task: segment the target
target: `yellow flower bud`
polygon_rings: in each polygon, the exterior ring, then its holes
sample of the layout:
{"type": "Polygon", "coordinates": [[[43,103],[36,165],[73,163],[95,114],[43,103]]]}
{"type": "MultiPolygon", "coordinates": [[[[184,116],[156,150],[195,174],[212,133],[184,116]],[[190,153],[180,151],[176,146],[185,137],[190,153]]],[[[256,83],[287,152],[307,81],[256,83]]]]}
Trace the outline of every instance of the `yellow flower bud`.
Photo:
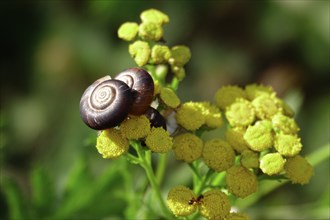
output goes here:
{"type": "Polygon", "coordinates": [[[257,191],[257,179],[254,173],[253,173],[244,167],[242,166],[233,166],[226,171],[227,173],[226,178],[226,182],[228,189],[229,192],[240,198],[244,198],[257,191]]]}
{"type": "Polygon", "coordinates": [[[97,137],[96,147],[98,151],[102,156],[104,158],[113,159],[117,158],[128,151],[129,145],[129,141],[125,138],[122,137],[120,131],[114,128],[110,128],[112,129],[103,130],[100,135],[100,136],[97,137]]]}
{"type": "Polygon", "coordinates": [[[180,66],[171,66],[171,69],[172,71],[179,81],[183,80],[185,78],[186,74],[186,72],[184,68],[180,66]]]}
{"type": "Polygon", "coordinates": [[[282,110],[283,109],[279,107],[279,104],[275,95],[275,93],[271,94],[263,94],[256,97],[252,102],[253,107],[254,107],[256,112],[256,116],[261,119],[270,119],[277,113],[281,112],[282,110]]]}
{"type": "Polygon", "coordinates": [[[163,36],[163,29],[161,25],[156,23],[150,22],[146,23],[141,23],[139,26],[139,35],[142,39],[152,41],[159,41],[163,36]]]}
{"type": "Polygon", "coordinates": [[[196,198],[196,196],[193,192],[193,191],[186,187],[181,185],[180,185],[171,189],[168,195],[167,199],[167,203],[169,208],[173,213],[176,216],[187,216],[193,213],[197,210],[197,203],[193,204],[189,204],[189,201],[196,198]]]}
{"type": "Polygon", "coordinates": [[[250,150],[246,149],[248,150],[244,150],[241,154],[241,163],[244,167],[249,169],[250,168],[258,168],[259,166],[259,154],[250,150]]]}
{"type": "Polygon", "coordinates": [[[168,106],[172,108],[175,108],[179,106],[180,102],[180,100],[176,94],[172,89],[166,87],[162,87],[160,91],[160,97],[163,102],[168,106]]]}
{"type": "Polygon", "coordinates": [[[227,118],[230,125],[234,127],[244,127],[249,125],[253,123],[255,119],[255,112],[253,107],[250,102],[246,100],[241,98],[237,98],[236,101],[226,108],[226,113],[225,111],[226,118],[227,118]]]}
{"type": "Polygon", "coordinates": [[[283,134],[279,133],[281,134],[276,134],[275,139],[274,146],[277,151],[282,155],[291,157],[296,155],[301,151],[302,147],[301,140],[298,136],[294,135],[287,134],[283,134]]]}
{"type": "Polygon", "coordinates": [[[138,24],[134,22],[126,22],[122,24],[118,30],[118,37],[126,41],[130,41],[134,39],[136,36],[138,32],[138,28],[139,28],[138,24]]]}
{"type": "Polygon", "coordinates": [[[161,25],[169,23],[169,16],[164,13],[158,10],[154,9],[149,9],[144,11],[143,11],[140,16],[141,19],[143,23],[154,23],[161,24],[161,25]]]}
{"type": "Polygon", "coordinates": [[[215,105],[213,105],[209,102],[197,102],[196,105],[197,108],[201,111],[205,118],[205,124],[210,128],[216,128],[220,127],[223,123],[223,122],[220,111],[215,105]]]}
{"type": "Polygon", "coordinates": [[[171,48],[171,56],[169,60],[169,63],[174,66],[178,66],[182,67],[183,66],[187,63],[188,63],[191,57],[191,53],[189,48],[187,46],[179,45],[177,46],[173,46],[175,47],[171,48]]]}
{"type": "Polygon", "coordinates": [[[153,61],[155,64],[159,64],[166,63],[170,57],[171,55],[170,50],[167,46],[161,45],[154,45],[152,48],[151,53],[151,57],[153,61]]]}
{"type": "Polygon", "coordinates": [[[203,141],[198,137],[190,133],[184,133],[186,134],[181,134],[175,137],[173,143],[173,149],[175,156],[177,160],[182,160],[188,163],[190,163],[197,159],[202,155],[203,145],[203,141]]]}
{"type": "Polygon", "coordinates": [[[213,189],[203,194],[203,198],[201,200],[199,208],[201,215],[206,218],[211,220],[220,219],[224,219],[229,215],[230,209],[231,208],[228,196],[224,193],[217,189],[213,189]]]}
{"type": "Polygon", "coordinates": [[[128,139],[138,139],[146,137],[150,132],[150,122],[146,116],[144,115],[141,116],[129,118],[124,121],[120,124],[120,130],[123,136],[128,139]]]}
{"type": "Polygon", "coordinates": [[[286,116],[281,113],[277,113],[277,114],[273,116],[272,121],[273,127],[276,133],[277,132],[282,132],[285,134],[297,134],[299,130],[299,128],[296,123],[294,119],[286,116]]]}
{"type": "Polygon", "coordinates": [[[205,118],[204,116],[199,110],[196,106],[196,104],[192,102],[189,102],[182,104],[178,110],[175,116],[176,119],[178,124],[182,126],[184,128],[191,131],[197,130],[199,128],[205,123],[205,118]]]}
{"type": "Polygon", "coordinates": [[[271,176],[272,175],[278,174],[282,172],[284,168],[285,160],[280,153],[268,153],[268,154],[264,155],[260,161],[260,168],[262,171],[264,173],[271,176]]]}
{"type": "Polygon", "coordinates": [[[172,147],[173,144],[172,139],[170,136],[169,132],[165,130],[161,127],[152,127],[151,132],[151,133],[147,136],[145,141],[148,148],[152,151],[158,153],[165,153],[169,151],[172,147]]]}
{"type": "Polygon", "coordinates": [[[262,151],[266,149],[271,148],[273,145],[273,134],[272,130],[271,123],[270,121],[262,120],[264,121],[259,121],[254,124],[253,126],[249,126],[246,131],[244,135],[244,138],[249,145],[250,148],[255,151],[262,151]]]}
{"type": "Polygon", "coordinates": [[[254,84],[250,84],[245,87],[245,92],[249,100],[252,100],[259,96],[264,94],[269,95],[275,93],[275,91],[271,88],[273,87],[267,86],[254,84]]]}
{"type": "Polygon", "coordinates": [[[240,128],[231,128],[233,129],[228,129],[225,134],[226,140],[232,147],[236,152],[240,153],[244,151],[245,150],[249,149],[248,144],[243,137],[245,130],[244,130],[240,128]]]}
{"type": "Polygon", "coordinates": [[[147,42],[141,41],[135,41],[135,42],[129,45],[129,51],[130,55],[134,58],[135,61],[138,66],[142,66],[146,64],[147,64],[148,61],[150,56],[151,51],[149,46],[147,42]]]}
{"type": "Polygon", "coordinates": [[[312,166],[306,159],[299,155],[296,156],[288,159],[285,165],[285,175],[290,179],[292,183],[297,184],[307,184],[312,176],[314,171],[312,166]]]}
{"type": "Polygon", "coordinates": [[[235,158],[235,153],[231,146],[226,142],[220,139],[211,139],[213,140],[206,141],[204,145],[203,154],[202,152],[203,159],[206,165],[212,169],[213,169],[218,172],[220,172],[226,170],[232,166],[233,166],[235,158]]]}
{"type": "Polygon", "coordinates": [[[227,106],[229,106],[233,103],[234,103],[237,98],[245,98],[246,96],[244,90],[239,87],[235,86],[223,86],[215,93],[215,97],[214,97],[216,105],[220,108],[220,109],[225,110],[227,106]]]}

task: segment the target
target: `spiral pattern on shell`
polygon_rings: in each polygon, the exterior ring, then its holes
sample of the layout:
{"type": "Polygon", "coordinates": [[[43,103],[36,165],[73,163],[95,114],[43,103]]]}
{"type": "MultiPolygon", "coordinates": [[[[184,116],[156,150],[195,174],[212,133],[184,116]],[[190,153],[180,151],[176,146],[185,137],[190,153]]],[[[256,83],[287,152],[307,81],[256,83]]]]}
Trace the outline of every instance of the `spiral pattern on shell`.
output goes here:
{"type": "Polygon", "coordinates": [[[133,101],[133,97],[130,89],[127,84],[121,81],[113,79],[110,79],[110,77],[103,77],[95,82],[86,89],[80,101],[80,113],[82,118],[86,125],[93,129],[101,130],[117,126],[127,117],[128,113],[131,109],[133,101]]]}
{"type": "Polygon", "coordinates": [[[131,110],[128,114],[135,115],[141,115],[145,113],[148,109],[153,99],[154,91],[154,83],[152,78],[150,74],[146,71],[140,68],[129,68],[118,74],[115,78],[124,82],[131,88],[133,95],[133,104],[131,110]]]}

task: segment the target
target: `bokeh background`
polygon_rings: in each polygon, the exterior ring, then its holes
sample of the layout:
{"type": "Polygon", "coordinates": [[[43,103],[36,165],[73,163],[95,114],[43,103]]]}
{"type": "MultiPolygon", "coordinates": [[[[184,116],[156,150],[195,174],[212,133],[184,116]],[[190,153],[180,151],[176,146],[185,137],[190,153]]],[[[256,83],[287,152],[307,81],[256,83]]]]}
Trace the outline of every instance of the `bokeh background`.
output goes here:
{"type": "MultiPolygon", "coordinates": [[[[128,44],[117,39],[117,28],[125,21],[139,21],[140,12],[151,7],[166,12],[172,21],[165,27],[165,39],[169,45],[185,44],[191,48],[192,58],[187,67],[187,77],[180,85],[178,93],[182,101],[212,101],[214,93],[220,86],[229,84],[244,85],[255,82],[273,86],[280,97],[284,98],[296,112],[296,119],[301,128],[302,141],[304,146],[302,154],[306,156],[329,142],[329,97],[329,59],[329,1],[162,1],[83,1],[1,1],[0,6],[1,30],[0,39],[1,49],[0,70],[1,78],[0,133],[1,166],[0,219],[20,219],[53,217],[59,219],[98,219],[107,217],[120,219],[124,217],[125,202],[121,193],[125,178],[118,174],[121,169],[129,169],[133,172],[132,181],[139,183],[143,177],[141,169],[125,164],[122,160],[110,161],[102,159],[94,147],[96,133],[83,124],[79,115],[79,100],[86,87],[98,78],[107,74],[114,75],[126,68],[136,66],[127,51],[128,44]]],[[[285,185],[266,196],[245,211],[254,219],[329,219],[329,158],[315,167],[315,174],[309,185],[285,185]]],[[[181,166],[172,173],[167,173],[167,179],[178,184],[189,180],[190,173],[181,166]]]]}

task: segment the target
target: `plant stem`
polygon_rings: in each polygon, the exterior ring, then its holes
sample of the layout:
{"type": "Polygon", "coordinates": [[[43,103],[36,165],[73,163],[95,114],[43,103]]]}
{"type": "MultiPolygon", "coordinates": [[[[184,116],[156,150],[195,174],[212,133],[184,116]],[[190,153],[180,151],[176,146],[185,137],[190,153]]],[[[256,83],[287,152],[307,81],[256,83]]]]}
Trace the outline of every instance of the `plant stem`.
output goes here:
{"type": "Polygon", "coordinates": [[[157,167],[156,174],[156,178],[159,185],[161,184],[164,176],[167,163],[167,155],[169,154],[165,153],[164,154],[160,154],[159,157],[157,167]]]}
{"type": "Polygon", "coordinates": [[[131,144],[136,151],[138,155],[138,156],[141,160],[140,166],[144,169],[148,179],[155,194],[160,203],[160,207],[162,211],[164,216],[168,219],[172,219],[173,218],[172,214],[168,210],[164,200],[162,197],[161,193],[156,177],[152,168],[151,161],[151,155],[150,151],[147,151],[143,152],[139,143],[137,142],[132,142],[131,144]]]}

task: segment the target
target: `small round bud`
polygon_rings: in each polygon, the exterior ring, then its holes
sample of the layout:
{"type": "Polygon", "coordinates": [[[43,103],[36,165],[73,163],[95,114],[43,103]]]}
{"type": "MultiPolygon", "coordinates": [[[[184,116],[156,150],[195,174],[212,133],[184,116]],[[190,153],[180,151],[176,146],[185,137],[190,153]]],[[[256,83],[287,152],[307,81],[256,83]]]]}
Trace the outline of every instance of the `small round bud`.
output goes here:
{"type": "Polygon", "coordinates": [[[152,41],[159,41],[163,36],[163,29],[161,25],[156,23],[150,22],[146,23],[141,23],[139,26],[139,35],[142,39],[152,41]]]}
{"type": "Polygon", "coordinates": [[[229,192],[240,198],[244,198],[253,193],[256,192],[257,188],[257,179],[255,175],[250,171],[242,166],[233,166],[226,171],[227,173],[226,178],[226,182],[228,189],[229,192]]]}
{"type": "Polygon", "coordinates": [[[199,108],[205,118],[205,124],[210,128],[216,128],[220,127],[223,123],[223,122],[220,111],[215,105],[213,105],[209,102],[199,102],[197,103],[196,104],[197,108],[199,108]]]}
{"type": "Polygon", "coordinates": [[[175,137],[173,143],[173,149],[175,156],[177,160],[182,160],[188,163],[190,163],[197,159],[202,155],[203,145],[203,141],[198,137],[197,136],[190,133],[184,133],[186,134],[181,134],[175,137]]]}
{"type": "Polygon", "coordinates": [[[297,184],[302,184],[300,185],[306,184],[308,183],[313,174],[313,168],[312,166],[306,159],[299,155],[296,156],[288,159],[285,165],[285,175],[290,179],[292,183],[297,184]]]}
{"type": "Polygon", "coordinates": [[[233,103],[234,103],[237,98],[245,98],[246,96],[244,90],[239,87],[235,86],[222,86],[215,94],[215,102],[218,107],[223,110],[225,110],[227,106],[229,106],[233,103]]]}
{"type": "Polygon", "coordinates": [[[291,157],[297,155],[301,151],[302,147],[301,140],[298,136],[294,135],[286,134],[276,134],[274,144],[275,149],[282,155],[291,157]]]}
{"type": "Polygon", "coordinates": [[[254,107],[256,112],[256,116],[261,119],[270,119],[277,113],[282,111],[282,110],[279,106],[275,93],[274,93],[270,95],[268,94],[263,94],[256,97],[252,102],[253,107],[254,107]]]}
{"type": "Polygon", "coordinates": [[[272,121],[273,127],[276,133],[277,132],[282,132],[285,134],[297,134],[299,130],[299,128],[296,123],[294,119],[284,115],[281,113],[277,113],[277,114],[273,116],[272,121]]]}
{"type": "Polygon", "coordinates": [[[258,168],[259,166],[259,154],[250,150],[246,149],[248,150],[244,150],[241,154],[241,163],[244,167],[249,169],[250,168],[258,168]]]}
{"type": "Polygon", "coordinates": [[[249,149],[248,144],[243,137],[245,130],[244,130],[240,128],[230,128],[232,129],[228,129],[225,134],[226,140],[232,147],[236,152],[240,153],[244,151],[245,150],[249,149]]]}
{"type": "Polygon", "coordinates": [[[167,203],[170,210],[172,211],[175,216],[187,216],[193,213],[197,210],[197,203],[195,204],[189,204],[189,201],[196,198],[196,196],[193,192],[193,191],[188,188],[184,186],[179,185],[171,189],[168,195],[167,199],[167,203]]]}
{"type": "Polygon", "coordinates": [[[178,66],[182,67],[183,66],[187,63],[188,63],[191,57],[191,53],[189,48],[187,46],[179,45],[177,46],[173,46],[175,47],[171,48],[171,56],[169,60],[169,63],[174,66],[178,66]]]}
{"type": "Polygon", "coordinates": [[[176,94],[172,89],[166,87],[162,87],[160,91],[160,97],[163,102],[168,106],[171,108],[175,108],[179,106],[180,104],[180,100],[176,94]]]}
{"type": "Polygon", "coordinates": [[[280,153],[269,153],[262,157],[262,158],[260,161],[260,168],[262,171],[264,173],[271,176],[272,175],[278,174],[282,172],[284,168],[285,160],[280,153]]]}
{"type": "Polygon", "coordinates": [[[110,128],[112,129],[103,130],[100,135],[100,136],[97,137],[96,147],[98,151],[102,156],[104,158],[113,159],[117,158],[123,154],[126,153],[129,147],[129,143],[127,139],[122,137],[120,131],[114,128],[110,128]]]}
{"type": "Polygon", "coordinates": [[[169,23],[169,16],[164,13],[158,10],[154,9],[150,9],[143,11],[140,16],[141,19],[143,23],[156,23],[161,25],[169,23]]]}
{"type": "Polygon", "coordinates": [[[245,92],[249,100],[252,100],[259,96],[264,94],[269,95],[275,93],[275,91],[271,88],[273,87],[267,86],[254,84],[250,84],[245,87],[245,92]]]}
{"type": "Polygon", "coordinates": [[[147,64],[148,61],[150,56],[151,51],[149,46],[147,42],[141,41],[135,41],[135,42],[129,45],[129,52],[130,54],[134,59],[137,65],[141,67],[142,66],[146,64],[147,64]]]}
{"type": "Polygon", "coordinates": [[[220,172],[226,170],[232,166],[233,166],[235,158],[235,153],[231,146],[226,142],[220,139],[211,139],[213,140],[206,141],[204,145],[203,154],[202,152],[203,159],[206,165],[217,172],[220,172]]]}
{"type": "Polygon", "coordinates": [[[169,132],[165,130],[161,127],[152,127],[151,132],[146,138],[145,142],[148,148],[152,151],[158,153],[165,153],[167,152],[171,149],[173,144],[172,139],[170,136],[169,132]]]}
{"type": "Polygon", "coordinates": [[[204,116],[199,110],[196,106],[196,104],[192,102],[186,102],[180,106],[175,116],[176,119],[178,124],[182,126],[184,128],[191,131],[197,130],[199,128],[205,123],[205,118],[204,116]]]}
{"type": "Polygon", "coordinates": [[[240,98],[239,97],[236,101],[226,108],[226,112],[225,113],[226,117],[228,120],[230,125],[234,127],[244,127],[249,125],[253,123],[255,119],[255,112],[253,107],[250,102],[244,99],[240,98]]]}
{"type": "Polygon", "coordinates": [[[201,200],[199,208],[200,212],[202,216],[208,219],[224,219],[229,215],[230,209],[231,208],[228,196],[224,193],[217,189],[213,189],[203,194],[203,198],[201,200]]]}
{"type": "Polygon", "coordinates": [[[129,118],[124,121],[120,124],[120,130],[123,136],[128,139],[138,139],[146,137],[150,132],[150,122],[146,116],[144,115],[141,116],[129,118]]]}
{"type": "Polygon", "coordinates": [[[254,124],[253,126],[249,126],[246,131],[244,135],[244,138],[249,145],[250,149],[254,150],[255,151],[262,151],[266,149],[271,148],[273,144],[273,134],[272,130],[271,123],[270,121],[262,120],[264,121],[259,121],[254,124]]]}
{"type": "Polygon", "coordinates": [[[130,41],[134,39],[136,36],[138,32],[139,27],[137,23],[133,22],[126,22],[122,24],[118,30],[118,37],[126,41],[130,41]]]}
{"type": "Polygon", "coordinates": [[[152,48],[151,53],[151,57],[154,63],[157,64],[162,64],[167,62],[171,55],[170,49],[166,46],[160,45],[154,45],[152,48]]]}

